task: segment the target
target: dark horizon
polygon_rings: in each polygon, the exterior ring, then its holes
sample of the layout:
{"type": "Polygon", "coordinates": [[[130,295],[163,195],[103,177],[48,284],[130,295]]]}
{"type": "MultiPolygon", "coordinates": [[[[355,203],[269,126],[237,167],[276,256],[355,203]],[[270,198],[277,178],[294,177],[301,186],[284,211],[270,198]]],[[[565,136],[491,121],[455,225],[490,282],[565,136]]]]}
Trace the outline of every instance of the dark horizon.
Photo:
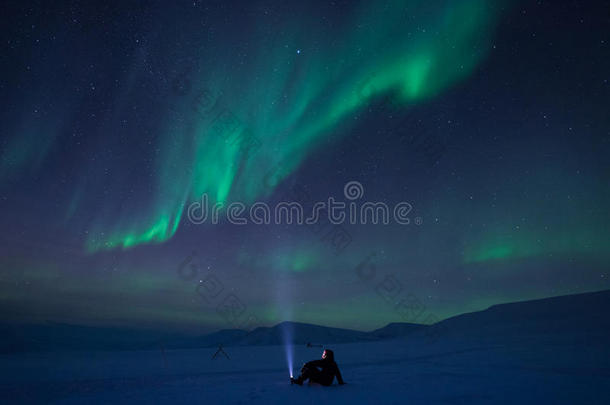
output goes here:
{"type": "MultiPolygon", "coordinates": [[[[155,329],[149,328],[128,327],[116,325],[96,325],[76,324],[48,321],[37,323],[0,323],[0,329],[9,327],[19,327],[23,326],[30,327],[48,327],[87,328],[105,330],[158,333],[163,331],[164,336],[183,337],[203,337],[221,332],[236,331],[252,332],[259,328],[266,329],[276,328],[284,324],[290,324],[319,327],[366,333],[371,333],[395,324],[419,326],[426,327],[434,324],[422,324],[403,322],[400,320],[393,321],[375,328],[366,330],[362,330],[349,328],[341,328],[333,325],[323,324],[315,324],[290,320],[284,320],[274,324],[264,325],[259,325],[252,329],[248,330],[236,328],[228,328],[204,331],[182,330],[166,330],[158,328],[155,329]]],[[[522,304],[535,305],[544,302],[555,302],[567,299],[590,298],[606,295],[610,296],[610,289],[603,290],[556,296],[501,303],[495,304],[481,310],[462,313],[440,320],[437,323],[461,317],[461,316],[482,313],[494,307],[508,307],[514,304],[522,304]]],[[[502,323],[502,319],[498,319],[498,323],[502,323]]],[[[526,316],[529,314],[525,313],[522,315],[526,316]]]]}

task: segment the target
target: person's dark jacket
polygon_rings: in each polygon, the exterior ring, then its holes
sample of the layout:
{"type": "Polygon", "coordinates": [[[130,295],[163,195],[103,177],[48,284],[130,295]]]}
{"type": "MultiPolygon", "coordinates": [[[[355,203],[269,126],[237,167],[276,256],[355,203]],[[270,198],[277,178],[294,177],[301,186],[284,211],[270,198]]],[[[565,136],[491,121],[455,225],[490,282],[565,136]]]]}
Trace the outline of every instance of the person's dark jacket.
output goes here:
{"type": "Polygon", "coordinates": [[[322,370],[320,372],[315,378],[315,381],[323,385],[328,386],[332,384],[334,377],[336,377],[339,384],[344,384],[341,374],[337,365],[334,359],[334,355],[332,351],[326,350],[327,355],[325,359],[315,360],[306,363],[304,367],[316,367],[322,370]]]}

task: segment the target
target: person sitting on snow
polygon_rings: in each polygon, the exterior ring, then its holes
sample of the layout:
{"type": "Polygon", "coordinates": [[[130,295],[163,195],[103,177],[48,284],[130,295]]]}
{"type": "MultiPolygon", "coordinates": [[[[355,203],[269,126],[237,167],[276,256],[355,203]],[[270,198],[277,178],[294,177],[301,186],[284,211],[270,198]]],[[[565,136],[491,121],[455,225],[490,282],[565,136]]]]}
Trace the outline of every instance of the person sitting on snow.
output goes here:
{"type": "Polygon", "coordinates": [[[321,360],[315,360],[305,363],[301,370],[301,375],[296,379],[291,377],[291,383],[294,384],[302,385],[305,380],[309,379],[310,383],[317,383],[326,386],[330,386],[333,382],[334,378],[336,377],[339,384],[341,385],[345,384],[338,367],[334,359],[334,354],[332,350],[327,349],[323,352],[321,360]]]}

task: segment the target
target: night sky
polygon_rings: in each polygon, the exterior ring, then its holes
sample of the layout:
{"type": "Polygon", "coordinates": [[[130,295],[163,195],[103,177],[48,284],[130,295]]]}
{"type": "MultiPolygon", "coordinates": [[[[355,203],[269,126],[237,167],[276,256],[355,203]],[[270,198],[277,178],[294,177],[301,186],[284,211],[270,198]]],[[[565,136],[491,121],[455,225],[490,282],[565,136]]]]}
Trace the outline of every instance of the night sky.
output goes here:
{"type": "Polygon", "coordinates": [[[227,328],[249,328],[291,320],[367,331],[392,322],[428,323],[495,304],[610,288],[610,13],[609,1],[545,1],[425,0],[281,2],[257,1],[9,2],[2,3],[0,154],[0,317],[4,322],[48,322],[203,332],[227,328]],[[211,204],[299,202],[306,207],[330,197],[347,202],[343,187],[350,181],[360,182],[364,194],[356,202],[410,203],[409,224],[233,224],[226,220],[197,224],[189,220],[188,208],[206,193],[211,204]]]}

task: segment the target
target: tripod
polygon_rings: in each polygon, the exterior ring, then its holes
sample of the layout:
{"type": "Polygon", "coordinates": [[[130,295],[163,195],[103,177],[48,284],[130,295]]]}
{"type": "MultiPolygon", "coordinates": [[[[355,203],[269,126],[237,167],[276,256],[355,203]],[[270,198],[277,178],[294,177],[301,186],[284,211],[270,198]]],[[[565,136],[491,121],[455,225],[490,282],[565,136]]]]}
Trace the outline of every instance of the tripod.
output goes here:
{"type": "Polygon", "coordinates": [[[221,352],[227,359],[231,359],[230,358],[226,352],[223,349],[221,344],[219,344],[218,348],[214,355],[213,354],[212,359],[215,359],[221,352]]]}

